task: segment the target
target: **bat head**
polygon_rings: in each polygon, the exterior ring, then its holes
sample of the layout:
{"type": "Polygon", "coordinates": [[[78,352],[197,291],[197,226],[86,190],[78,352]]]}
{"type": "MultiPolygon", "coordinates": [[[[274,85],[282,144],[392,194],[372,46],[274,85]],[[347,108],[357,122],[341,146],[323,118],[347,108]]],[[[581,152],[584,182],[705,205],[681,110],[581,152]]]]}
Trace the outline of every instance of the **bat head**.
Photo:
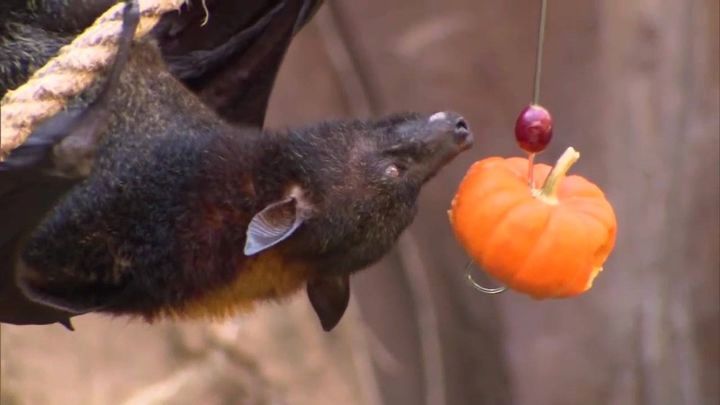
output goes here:
{"type": "Polygon", "coordinates": [[[324,328],[329,331],[342,317],[349,298],[349,275],[374,263],[387,253],[405,228],[411,223],[417,211],[417,200],[422,186],[458,154],[472,146],[473,138],[466,122],[458,113],[441,112],[430,115],[410,113],[392,115],[375,120],[365,121],[360,120],[327,122],[281,135],[268,141],[281,150],[265,154],[272,157],[273,164],[262,164],[263,169],[274,173],[263,177],[285,185],[283,196],[267,204],[253,218],[248,227],[245,248],[246,255],[251,256],[280,243],[286,244],[288,253],[313,262],[318,272],[308,283],[308,294],[324,328]]]}

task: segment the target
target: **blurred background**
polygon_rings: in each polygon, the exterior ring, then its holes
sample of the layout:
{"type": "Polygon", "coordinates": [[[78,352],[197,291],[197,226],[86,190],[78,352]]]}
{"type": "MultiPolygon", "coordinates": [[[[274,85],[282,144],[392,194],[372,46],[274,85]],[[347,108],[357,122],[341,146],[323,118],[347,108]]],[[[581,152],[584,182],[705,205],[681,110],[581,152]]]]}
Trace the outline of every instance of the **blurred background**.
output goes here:
{"type": "Polygon", "coordinates": [[[720,221],[719,4],[716,0],[550,1],[541,101],[554,115],[556,137],[539,160],[552,163],[571,144],[583,154],[573,172],[587,176],[603,188],[616,210],[620,227],[616,248],[593,289],[576,300],[536,301],[511,291],[496,297],[479,294],[466,284],[463,272],[466,257],[454,239],[445,214],[457,185],[471,162],[492,155],[519,155],[512,133],[515,116],[530,101],[539,1],[521,0],[331,0],[295,39],[278,78],[267,122],[269,127],[295,126],[326,118],[363,117],[401,110],[436,111],[450,109],[463,113],[474,131],[477,143],[424,189],[419,217],[384,261],[356,277],[349,315],[333,333],[323,334],[303,293],[284,305],[268,304],[253,314],[221,323],[145,324],[87,315],[76,319],[73,334],[58,326],[2,326],[2,404],[303,404],[436,405],[517,404],[558,405],[593,404],[716,404],[720,402],[720,221]]]}

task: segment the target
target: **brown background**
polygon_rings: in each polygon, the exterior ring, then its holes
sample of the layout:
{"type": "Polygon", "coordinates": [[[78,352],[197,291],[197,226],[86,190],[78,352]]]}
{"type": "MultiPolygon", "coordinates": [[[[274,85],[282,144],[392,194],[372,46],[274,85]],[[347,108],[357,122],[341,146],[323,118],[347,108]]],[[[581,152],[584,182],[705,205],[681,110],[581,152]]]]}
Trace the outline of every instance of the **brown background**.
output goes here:
{"type": "Polygon", "coordinates": [[[355,296],[350,313],[336,333],[322,334],[302,294],[284,306],[269,305],[252,315],[220,324],[145,325],[124,320],[87,316],[76,321],[77,333],[68,333],[60,327],[2,327],[2,404],[426,404],[430,405],[521,404],[555,405],[596,404],[717,404],[720,399],[719,283],[720,264],[719,91],[719,5],[716,0],[550,1],[542,101],[554,114],[556,129],[553,144],[541,159],[549,162],[570,144],[583,153],[574,170],[601,185],[616,208],[619,224],[617,247],[591,292],[574,300],[538,302],[512,292],[499,296],[482,296],[468,287],[463,278],[464,254],[454,241],[445,213],[455,188],[470,162],[490,155],[518,155],[511,132],[516,113],[530,100],[538,1],[441,0],[330,1],[294,41],[273,96],[268,124],[274,128],[333,117],[366,116],[400,110],[438,111],[451,108],[465,115],[476,135],[476,145],[423,190],[419,218],[383,262],[354,279],[355,296]]]}

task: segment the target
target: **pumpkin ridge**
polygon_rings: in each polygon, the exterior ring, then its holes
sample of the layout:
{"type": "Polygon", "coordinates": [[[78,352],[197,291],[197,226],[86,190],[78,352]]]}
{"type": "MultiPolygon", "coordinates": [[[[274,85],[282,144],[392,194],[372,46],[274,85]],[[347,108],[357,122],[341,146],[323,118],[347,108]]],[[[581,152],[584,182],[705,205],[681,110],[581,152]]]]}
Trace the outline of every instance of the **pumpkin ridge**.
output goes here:
{"type": "MultiPolygon", "coordinates": [[[[599,223],[604,228],[610,228],[614,220],[598,213],[604,212],[607,208],[606,205],[598,201],[597,198],[576,198],[578,199],[567,200],[563,201],[564,208],[573,212],[591,219],[599,223]],[[582,205],[576,204],[582,201],[582,205]]],[[[614,218],[614,212],[612,216],[614,218]]]]}
{"type": "MultiPolygon", "coordinates": [[[[601,233],[601,237],[599,237],[597,246],[593,249],[588,249],[589,253],[589,266],[591,266],[591,274],[583,280],[582,290],[578,292],[571,290],[567,292],[567,296],[576,295],[590,289],[595,279],[603,269],[603,265],[609,256],[614,246],[616,230],[614,223],[614,213],[611,218],[607,218],[601,215],[597,215],[597,211],[589,211],[573,209],[573,214],[583,219],[586,225],[594,224],[601,233]]],[[[579,277],[583,275],[587,275],[587,273],[580,273],[574,278],[569,286],[574,287],[579,277]]],[[[607,209],[603,206],[596,206],[598,210],[603,211],[607,209]]],[[[612,213],[612,206],[609,211],[612,213]]]]}
{"type": "Polygon", "coordinates": [[[595,252],[593,256],[594,260],[599,262],[599,264],[595,264],[595,267],[602,267],[602,266],[608,258],[613,248],[616,241],[616,230],[612,228],[612,232],[606,229],[607,236],[606,240],[595,252]],[[602,256],[601,258],[598,256],[602,256]]]}
{"type": "Polygon", "coordinates": [[[592,212],[585,210],[577,209],[573,206],[569,206],[565,208],[577,214],[593,221],[599,224],[603,229],[608,227],[606,223],[605,218],[592,212]]]}
{"type": "MultiPolygon", "coordinates": [[[[494,183],[488,186],[481,187],[474,195],[475,199],[478,201],[484,201],[494,194],[502,192],[514,192],[515,184],[508,185],[505,181],[499,181],[496,183],[494,183]]],[[[497,178],[499,176],[495,173],[481,172],[474,181],[475,184],[480,183],[482,184],[483,177],[488,176],[497,178]]],[[[513,173],[508,173],[511,175],[513,173]]]]}
{"type": "MultiPolygon", "coordinates": [[[[560,283],[552,288],[553,294],[544,294],[549,298],[560,298],[574,296],[584,292],[586,283],[583,284],[583,288],[579,292],[576,287],[576,281],[582,278],[586,278],[588,273],[582,267],[572,266],[576,271],[560,281],[560,283]]],[[[571,220],[576,224],[579,222],[583,224],[587,224],[588,219],[580,217],[575,214],[566,208],[557,212],[562,213],[563,217],[562,221],[566,223],[571,220]]],[[[566,253],[563,256],[566,262],[570,256],[579,259],[581,263],[583,258],[587,258],[587,244],[576,246],[579,250],[566,253]]],[[[586,264],[593,266],[592,260],[586,264]]],[[[602,228],[603,224],[596,224],[602,228]]],[[[588,233],[586,229],[586,234],[588,233]]]]}
{"type": "MultiPolygon", "coordinates": [[[[575,288],[579,279],[586,277],[586,273],[582,272],[578,272],[565,283],[564,282],[563,288],[559,290],[558,296],[570,296],[577,295],[575,288]]],[[[604,223],[588,213],[572,210],[574,215],[579,213],[583,215],[575,215],[583,221],[585,225],[596,227],[605,232],[607,237],[606,227],[604,223]]],[[[602,266],[603,260],[598,264],[596,260],[597,259],[597,249],[591,254],[589,265],[594,269],[602,266]]],[[[587,281],[585,281],[583,289],[581,292],[587,290],[587,281]]],[[[601,239],[607,239],[606,237],[601,239]]]]}
{"type": "MultiPolygon", "coordinates": [[[[524,272],[531,265],[533,256],[536,255],[539,249],[540,243],[538,243],[543,237],[545,233],[544,231],[541,231],[536,239],[532,244],[532,248],[529,253],[526,257],[523,265],[521,269],[514,273],[512,278],[509,280],[508,285],[513,285],[518,276],[524,272]]],[[[558,210],[554,208],[550,208],[550,211],[541,227],[538,228],[545,230],[552,219],[556,216],[557,211],[558,210]]],[[[546,204],[542,200],[541,203],[546,204]]]]}
{"type": "Polygon", "coordinates": [[[518,208],[520,205],[532,202],[524,198],[521,197],[511,204],[508,204],[504,212],[500,215],[496,216],[497,219],[494,225],[490,234],[485,239],[483,244],[479,250],[484,252],[497,235],[497,231],[502,223],[506,221],[511,212],[518,208]]]}
{"type": "MultiPolygon", "coordinates": [[[[599,189],[586,182],[579,184],[574,184],[570,185],[564,184],[560,185],[558,196],[559,200],[592,199],[605,198],[604,193],[599,189]]],[[[571,179],[578,176],[569,176],[566,181],[571,179]]]]}

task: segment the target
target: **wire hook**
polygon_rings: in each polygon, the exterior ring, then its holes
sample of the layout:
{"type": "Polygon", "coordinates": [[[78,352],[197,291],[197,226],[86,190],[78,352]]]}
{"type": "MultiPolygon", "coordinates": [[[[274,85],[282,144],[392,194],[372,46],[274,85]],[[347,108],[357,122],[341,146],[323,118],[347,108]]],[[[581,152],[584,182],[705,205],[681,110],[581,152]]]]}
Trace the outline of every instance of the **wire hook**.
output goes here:
{"type": "Polygon", "coordinates": [[[482,286],[474,280],[472,276],[471,268],[475,262],[469,259],[465,267],[466,276],[469,283],[472,287],[479,291],[483,293],[492,295],[501,293],[507,290],[507,286],[502,286],[494,288],[490,288],[482,286]]]}

